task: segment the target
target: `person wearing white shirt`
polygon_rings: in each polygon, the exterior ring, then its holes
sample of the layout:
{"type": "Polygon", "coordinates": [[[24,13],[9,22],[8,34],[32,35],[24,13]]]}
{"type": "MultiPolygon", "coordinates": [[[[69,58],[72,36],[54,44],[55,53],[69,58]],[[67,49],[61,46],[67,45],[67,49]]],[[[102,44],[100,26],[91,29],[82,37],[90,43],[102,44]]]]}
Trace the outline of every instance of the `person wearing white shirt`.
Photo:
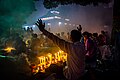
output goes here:
{"type": "Polygon", "coordinates": [[[86,53],[85,48],[85,47],[83,43],[80,42],[81,37],[82,37],[81,33],[77,30],[72,30],[71,33],[70,38],[72,42],[68,42],[62,39],[61,39],[53,34],[54,33],[51,33],[44,29],[45,28],[45,24],[42,23],[42,20],[38,20],[36,24],[41,32],[43,32],[43,34],[53,41],[57,46],[58,44],[58,47],[62,50],[67,53],[67,67],[68,68],[64,69],[63,73],[65,77],[69,80],[77,80],[83,76],[85,72],[85,51],[86,53]]]}

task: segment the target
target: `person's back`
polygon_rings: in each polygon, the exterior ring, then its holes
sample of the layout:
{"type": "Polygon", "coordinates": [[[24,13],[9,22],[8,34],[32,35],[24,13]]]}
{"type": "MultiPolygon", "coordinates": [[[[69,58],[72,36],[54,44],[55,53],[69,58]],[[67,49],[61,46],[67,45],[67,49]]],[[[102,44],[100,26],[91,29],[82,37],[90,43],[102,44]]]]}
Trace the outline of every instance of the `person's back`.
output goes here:
{"type": "Polygon", "coordinates": [[[81,36],[82,36],[80,32],[77,30],[72,30],[71,33],[71,40],[73,43],[68,42],[62,39],[61,39],[58,37],[49,32],[44,29],[45,25],[43,25],[41,20],[38,20],[36,24],[43,33],[45,35],[50,39],[56,44],[60,47],[60,49],[67,53],[67,67],[64,71],[64,73],[65,77],[69,80],[77,80],[84,75],[85,67],[85,48],[84,44],[80,43],[81,36]]]}
{"type": "Polygon", "coordinates": [[[33,52],[37,52],[39,49],[40,44],[40,40],[41,39],[37,38],[37,34],[34,34],[32,35],[33,37],[31,41],[31,48],[33,52]]]}
{"type": "Polygon", "coordinates": [[[71,46],[67,53],[68,53],[67,56],[67,64],[68,68],[64,70],[64,75],[65,75],[67,79],[72,80],[76,80],[82,76],[84,75],[85,65],[85,48],[83,44],[79,42],[78,42],[68,45],[71,46]]]}

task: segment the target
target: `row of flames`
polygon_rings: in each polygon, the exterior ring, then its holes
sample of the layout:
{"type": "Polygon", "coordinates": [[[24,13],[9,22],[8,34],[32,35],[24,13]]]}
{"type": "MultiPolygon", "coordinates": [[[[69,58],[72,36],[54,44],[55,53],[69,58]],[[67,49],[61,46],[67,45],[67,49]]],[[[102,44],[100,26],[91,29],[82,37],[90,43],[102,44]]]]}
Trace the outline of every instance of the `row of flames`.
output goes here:
{"type": "MultiPolygon", "coordinates": [[[[59,62],[63,62],[67,61],[67,53],[63,52],[65,51],[60,50],[59,51],[53,54],[49,53],[47,55],[38,57],[39,61],[39,64],[36,66],[32,66],[32,71],[33,73],[37,73],[39,71],[44,72],[46,68],[48,68],[51,64],[55,64],[59,62]]],[[[16,49],[12,47],[8,47],[2,50],[7,51],[5,52],[9,53],[13,50],[17,50],[16,49]]]]}
{"type": "Polygon", "coordinates": [[[67,53],[66,53],[63,51],[59,50],[59,51],[53,54],[49,53],[45,56],[41,56],[37,58],[39,59],[39,64],[36,66],[32,72],[37,73],[39,71],[44,72],[46,68],[48,68],[51,64],[55,64],[59,62],[63,62],[67,61],[67,53]]]}

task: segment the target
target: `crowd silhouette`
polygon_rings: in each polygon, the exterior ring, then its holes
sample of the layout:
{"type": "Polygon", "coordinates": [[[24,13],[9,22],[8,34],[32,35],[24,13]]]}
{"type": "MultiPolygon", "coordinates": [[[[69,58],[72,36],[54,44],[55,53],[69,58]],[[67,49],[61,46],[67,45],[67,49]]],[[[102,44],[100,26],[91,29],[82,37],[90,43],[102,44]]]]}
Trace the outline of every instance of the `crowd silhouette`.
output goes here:
{"type": "Polygon", "coordinates": [[[42,33],[40,34],[35,33],[31,26],[26,29],[22,29],[22,33],[15,32],[10,30],[10,34],[5,37],[1,37],[0,42],[0,49],[1,47],[0,54],[0,58],[2,63],[0,63],[0,68],[2,76],[1,77],[5,80],[8,78],[12,80],[61,80],[100,80],[112,78],[118,78],[118,76],[117,72],[119,72],[118,68],[116,68],[116,59],[115,48],[111,41],[107,31],[101,31],[101,33],[91,33],[87,31],[82,32],[82,26],[80,25],[75,29],[70,32],[72,33],[67,32],[55,33],[56,34],[51,33],[44,29],[45,28],[45,24],[43,24],[41,20],[38,20],[36,24],[42,33]],[[51,64],[50,67],[46,68],[44,72],[39,71],[36,73],[32,73],[33,67],[34,69],[36,64],[37,65],[39,61],[37,58],[38,54],[40,54],[41,50],[42,50],[47,47],[60,47],[60,49],[67,53],[67,62],[59,62],[56,64],[51,64]],[[15,49],[16,50],[11,50],[11,52],[7,53],[7,52],[3,50],[8,47],[14,47],[15,49]],[[15,70],[10,70],[13,66],[15,70]],[[10,56],[11,58],[12,56],[12,62],[11,60],[10,56]],[[4,77],[4,76],[8,76],[9,77],[4,77]],[[4,59],[8,58],[8,60],[4,59]],[[9,67],[6,66],[10,65],[9,66],[9,67]]]}

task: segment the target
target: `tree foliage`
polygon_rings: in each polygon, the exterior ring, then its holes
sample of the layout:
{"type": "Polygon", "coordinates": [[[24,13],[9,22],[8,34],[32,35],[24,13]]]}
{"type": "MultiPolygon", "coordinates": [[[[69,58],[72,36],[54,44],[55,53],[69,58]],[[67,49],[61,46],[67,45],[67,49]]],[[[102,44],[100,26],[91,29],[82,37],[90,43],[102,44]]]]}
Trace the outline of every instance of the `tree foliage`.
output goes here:
{"type": "Polygon", "coordinates": [[[100,3],[106,3],[106,4],[110,2],[112,0],[44,0],[44,3],[43,3],[45,7],[45,8],[50,9],[51,8],[55,8],[59,6],[57,5],[64,5],[71,4],[75,4],[84,6],[92,4],[95,6],[96,6],[100,3]]]}
{"type": "Polygon", "coordinates": [[[25,23],[25,19],[35,10],[34,4],[34,0],[0,0],[0,32],[3,32],[1,33],[0,33],[1,35],[4,31],[5,32],[10,28],[12,27],[15,28],[21,27],[23,23],[24,24],[25,23]]]}

